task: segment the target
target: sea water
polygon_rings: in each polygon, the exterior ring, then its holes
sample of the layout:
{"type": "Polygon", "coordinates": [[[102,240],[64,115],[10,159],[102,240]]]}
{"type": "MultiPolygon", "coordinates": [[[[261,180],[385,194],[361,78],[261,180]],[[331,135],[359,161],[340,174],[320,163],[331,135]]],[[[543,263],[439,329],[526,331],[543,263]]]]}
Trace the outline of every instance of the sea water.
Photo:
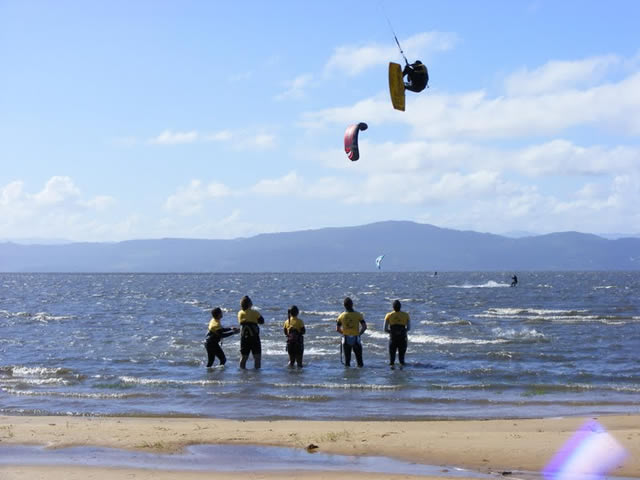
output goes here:
{"type": "Polygon", "coordinates": [[[516,288],[509,288],[511,272],[401,273],[378,272],[306,274],[0,274],[0,414],[127,415],[199,416],[244,419],[397,419],[530,417],[639,412],[640,400],[640,272],[517,272],[520,282],[516,288]],[[261,328],[263,355],[261,370],[239,370],[239,336],[227,337],[222,345],[229,360],[226,366],[207,369],[203,343],[212,307],[220,306],[224,311],[223,326],[235,326],[240,299],[248,294],[267,322],[261,328]],[[365,368],[342,366],[336,323],[345,296],[350,296],[370,327],[362,336],[365,368]],[[412,316],[406,367],[392,370],[388,364],[387,336],[383,331],[383,319],[396,298],[412,316]],[[304,369],[288,369],[283,327],[288,307],[296,303],[306,326],[304,369]]]}

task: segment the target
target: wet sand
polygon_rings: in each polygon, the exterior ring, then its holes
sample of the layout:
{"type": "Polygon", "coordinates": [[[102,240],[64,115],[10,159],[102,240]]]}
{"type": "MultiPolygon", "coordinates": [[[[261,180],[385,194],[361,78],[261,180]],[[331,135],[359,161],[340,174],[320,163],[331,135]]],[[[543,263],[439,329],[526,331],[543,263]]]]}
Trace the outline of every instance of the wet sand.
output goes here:
{"type": "MultiPolygon", "coordinates": [[[[188,445],[209,444],[283,446],[303,449],[314,443],[320,452],[332,454],[378,456],[384,456],[446,468],[459,467],[482,473],[521,471],[539,472],[563,444],[588,418],[562,418],[511,420],[377,422],[311,421],[244,421],[190,418],[86,417],[54,417],[0,416],[0,448],[12,445],[36,445],[54,448],[83,446],[104,447],[159,453],[181,452],[188,445]]],[[[6,464],[0,467],[0,478],[4,479],[125,479],[178,479],[301,478],[305,479],[328,478],[384,478],[388,479],[413,478],[417,476],[347,472],[289,471],[283,472],[190,472],[147,469],[80,466],[30,466],[6,464]]],[[[596,418],[629,453],[625,462],[614,470],[610,475],[640,478],[640,415],[606,416],[596,418]]]]}

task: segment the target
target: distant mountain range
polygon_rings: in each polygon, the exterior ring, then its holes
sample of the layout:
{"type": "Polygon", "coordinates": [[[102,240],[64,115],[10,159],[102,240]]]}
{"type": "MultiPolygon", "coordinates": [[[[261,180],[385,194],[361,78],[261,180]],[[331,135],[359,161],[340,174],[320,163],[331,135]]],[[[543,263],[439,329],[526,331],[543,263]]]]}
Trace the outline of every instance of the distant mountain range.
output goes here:
{"type": "Polygon", "coordinates": [[[640,238],[606,239],[596,235],[571,232],[513,238],[492,234],[447,229],[405,221],[387,221],[360,226],[322,229],[257,235],[253,237],[227,240],[177,239],[135,240],[112,243],[80,243],[37,245],[32,244],[0,243],[0,272],[315,272],[375,271],[375,257],[385,254],[382,269],[388,271],[505,271],[558,270],[640,270],[640,238]]]}

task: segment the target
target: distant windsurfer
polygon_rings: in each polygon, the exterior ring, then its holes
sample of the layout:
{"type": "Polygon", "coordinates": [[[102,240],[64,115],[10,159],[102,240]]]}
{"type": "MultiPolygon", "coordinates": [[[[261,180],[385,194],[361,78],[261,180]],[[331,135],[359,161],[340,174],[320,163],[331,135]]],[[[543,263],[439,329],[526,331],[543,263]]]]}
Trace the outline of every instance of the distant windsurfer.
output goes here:
{"type": "Polygon", "coordinates": [[[510,286],[513,287],[517,286],[518,282],[517,274],[516,276],[515,274],[511,277],[512,281],[510,286]]]}

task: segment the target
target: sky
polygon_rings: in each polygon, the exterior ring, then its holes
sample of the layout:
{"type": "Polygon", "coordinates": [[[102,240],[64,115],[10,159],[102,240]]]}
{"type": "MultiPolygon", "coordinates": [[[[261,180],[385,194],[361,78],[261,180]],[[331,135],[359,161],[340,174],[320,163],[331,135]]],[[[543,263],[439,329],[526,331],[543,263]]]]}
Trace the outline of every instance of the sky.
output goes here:
{"type": "Polygon", "coordinates": [[[494,233],[571,231],[640,234],[640,2],[629,0],[416,1],[161,1],[72,1],[0,0],[0,239],[62,239],[76,241],[118,241],[143,238],[238,238],[264,233],[359,225],[386,220],[407,220],[449,228],[494,233]],[[409,61],[419,59],[429,67],[430,88],[418,94],[407,92],[406,112],[393,110],[388,94],[388,62],[404,62],[391,32],[395,32],[409,61]],[[344,153],[343,137],[347,126],[364,121],[370,127],[360,134],[360,160],[352,163],[344,153]]]}

